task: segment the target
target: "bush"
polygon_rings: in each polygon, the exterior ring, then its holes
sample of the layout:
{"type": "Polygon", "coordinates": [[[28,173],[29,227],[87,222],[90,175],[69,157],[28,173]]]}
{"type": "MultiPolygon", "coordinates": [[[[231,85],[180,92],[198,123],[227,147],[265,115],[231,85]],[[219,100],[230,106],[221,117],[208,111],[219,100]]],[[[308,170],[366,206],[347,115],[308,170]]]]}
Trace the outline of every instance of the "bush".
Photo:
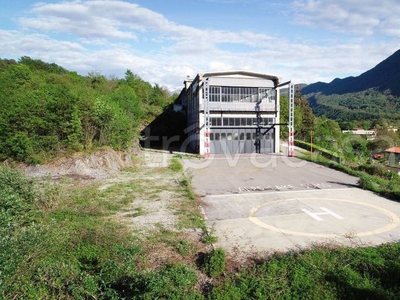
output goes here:
{"type": "Polygon", "coordinates": [[[6,169],[7,168],[0,167],[0,228],[4,228],[9,227],[21,222],[26,216],[26,214],[30,209],[36,197],[36,194],[34,190],[34,184],[32,180],[28,179],[21,173],[19,171],[6,169]]]}
{"type": "Polygon", "coordinates": [[[206,254],[204,264],[204,270],[209,276],[213,278],[216,277],[222,273],[225,269],[225,252],[222,248],[217,248],[206,254]]]}
{"type": "Polygon", "coordinates": [[[396,173],[386,169],[386,167],[382,165],[363,164],[358,167],[357,170],[366,172],[367,173],[371,175],[374,175],[383,178],[390,179],[392,176],[397,175],[396,173]]]}

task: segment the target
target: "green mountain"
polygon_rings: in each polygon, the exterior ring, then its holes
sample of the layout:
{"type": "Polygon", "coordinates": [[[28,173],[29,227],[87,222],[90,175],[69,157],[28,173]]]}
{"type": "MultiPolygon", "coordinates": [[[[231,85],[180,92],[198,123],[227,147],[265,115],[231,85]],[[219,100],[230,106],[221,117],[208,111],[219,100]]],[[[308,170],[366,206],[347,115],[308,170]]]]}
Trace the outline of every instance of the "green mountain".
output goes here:
{"type": "Polygon", "coordinates": [[[359,120],[384,118],[395,119],[399,119],[400,115],[398,112],[400,108],[400,49],[392,55],[371,69],[356,77],[349,77],[342,79],[336,78],[331,83],[318,82],[302,87],[301,92],[309,101],[311,107],[316,115],[325,115],[330,118],[340,121],[359,120]]]}

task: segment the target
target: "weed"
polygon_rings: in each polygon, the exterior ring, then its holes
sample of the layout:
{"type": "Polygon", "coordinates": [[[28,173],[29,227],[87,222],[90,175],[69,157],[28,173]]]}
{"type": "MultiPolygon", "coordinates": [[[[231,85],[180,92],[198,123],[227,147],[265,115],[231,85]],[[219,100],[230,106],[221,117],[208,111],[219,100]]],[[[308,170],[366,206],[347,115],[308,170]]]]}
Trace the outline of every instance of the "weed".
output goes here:
{"type": "Polygon", "coordinates": [[[355,230],[351,230],[347,232],[344,234],[344,237],[349,239],[353,239],[357,237],[357,232],[355,230]]]}
{"type": "Polygon", "coordinates": [[[173,244],[175,249],[177,250],[177,252],[183,256],[187,256],[192,253],[195,248],[193,244],[190,241],[186,240],[178,240],[173,244]]]}
{"type": "Polygon", "coordinates": [[[179,160],[179,159],[174,157],[174,158],[171,159],[169,167],[170,169],[176,172],[184,170],[183,169],[183,167],[179,160]]]}
{"type": "Polygon", "coordinates": [[[207,244],[213,244],[217,242],[218,240],[219,239],[215,236],[206,232],[206,234],[202,236],[202,241],[207,244]]]}
{"type": "Polygon", "coordinates": [[[213,278],[216,277],[222,273],[225,269],[225,251],[221,248],[217,248],[206,254],[203,269],[209,276],[213,278]]]}
{"type": "Polygon", "coordinates": [[[196,158],[200,159],[204,157],[203,156],[199,154],[183,154],[177,153],[179,154],[174,154],[173,158],[184,159],[192,159],[196,158]]]}
{"type": "Polygon", "coordinates": [[[189,178],[185,177],[181,182],[180,184],[184,187],[187,193],[187,195],[191,200],[195,200],[195,198],[196,198],[193,190],[191,186],[191,182],[189,178]]]}

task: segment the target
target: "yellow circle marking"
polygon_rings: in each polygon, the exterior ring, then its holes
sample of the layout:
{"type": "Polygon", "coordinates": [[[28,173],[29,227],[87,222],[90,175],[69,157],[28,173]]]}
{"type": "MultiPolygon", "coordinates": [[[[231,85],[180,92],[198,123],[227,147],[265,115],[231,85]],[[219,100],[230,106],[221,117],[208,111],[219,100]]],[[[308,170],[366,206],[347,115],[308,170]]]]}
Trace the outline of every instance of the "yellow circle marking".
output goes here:
{"type": "Polygon", "coordinates": [[[294,231],[275,227],[276,226],[269,225],[259,220],[258,217],[254,216],[256,212],[260,209],[265,206],[272,205],[278,203],[287,201],[302,200],[320,200],[337,201],[344,202],[361,205],[375,209],[387,215],[389,219],[389,223],[385,226],[374,230],[362,232],[351,234],[355,237],[360,237],[379,234],[385,232],[389,231],[395,228],[400,224],[400,220],[398,216],[394,213],[384,208],[375,205],[359,202],[341,199],[329,198],[294,198],[292,199],[280,200],[261,204],[252,208],[249,212],[249,216],[248,217],[250,221],[259,226],[272,231],[294,235],[302,236],[315,237],[319,237],[332,238],[340,236],[344,236],[347,234],[327,234],[311,233],[294,231]]]}

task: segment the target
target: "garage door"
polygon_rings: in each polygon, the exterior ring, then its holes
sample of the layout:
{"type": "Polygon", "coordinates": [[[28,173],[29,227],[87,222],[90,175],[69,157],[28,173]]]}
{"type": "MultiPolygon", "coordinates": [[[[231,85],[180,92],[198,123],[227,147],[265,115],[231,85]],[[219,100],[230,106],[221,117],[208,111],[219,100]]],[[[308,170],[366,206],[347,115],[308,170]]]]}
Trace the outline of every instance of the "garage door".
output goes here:
{"type": "MultiPolygon", "coordinates": [[[[219,128],[217,129],[211,129],[210,139],[211,145],[211,153],[216,154],[225,154],[248,153],[252,153],[256,151],[256,148],[254,144],[256,140],[256,128],[240,129],[233,129],[219,128]]],[[[274,148],[274,130],[272,130],[265,135],[261,137],[261,153],[273,153],[275,149],[274,148]]]]}

